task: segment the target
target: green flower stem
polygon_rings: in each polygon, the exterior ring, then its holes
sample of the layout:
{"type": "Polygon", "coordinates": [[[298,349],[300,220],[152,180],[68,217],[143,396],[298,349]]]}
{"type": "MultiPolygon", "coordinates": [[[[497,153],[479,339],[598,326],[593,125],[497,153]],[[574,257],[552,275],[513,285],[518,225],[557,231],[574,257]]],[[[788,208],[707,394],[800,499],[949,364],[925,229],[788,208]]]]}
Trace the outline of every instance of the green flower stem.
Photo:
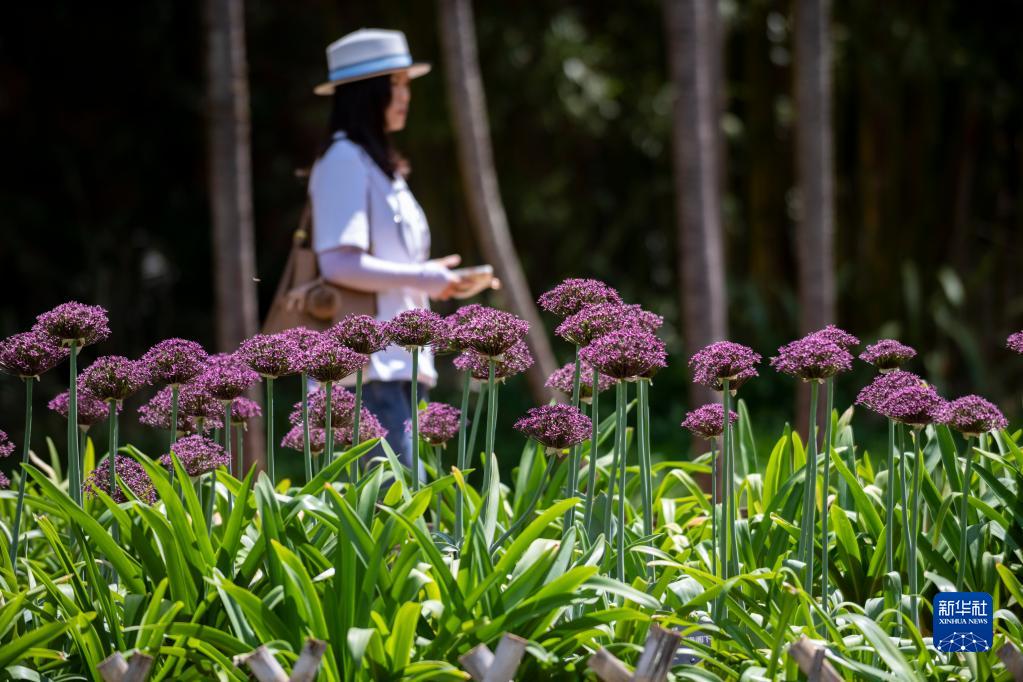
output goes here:
{"type": "MultiPolygon", "coordinates": [[[[457,468],[461,470],[467,469],[466,458],[467,451],[466,434],[467,413],[470,388],[471,372],[467,371],[463,373],[462,395],[457,446],[457,468]]],[[[456,546],[460,546],[463,533],[463,496],[462,489],[456,485],[455,496],[455,507],[454,511],[455,523],[454,534],[456,546]]]]}
{"type": "MultiPolygon", "coordinates": [[[[624,429],[622,416],[623,408],[622,381],[619,380],[615,387],[616,395],[615,420],[615,438],[606,497],[606,501],[603,518],[603,534],[610,551],[612,540],[611,535],[611,522],[613,511],[613,502],[622,447],[620,437],[624,429]]],[[[605,553],[605,561],[609,559],[610,552],[605,553]]]]}
{"type": "Polygon", "coordinates": [[[513,535],[531,518],[537,504],[547,489],[551,475],[555,467],[558,457],[548,456],[548,461],[541,484],[537,489],[527,507],[517,520],[491,545],[490,550],[492,556],[496,551],[507,539],[513,535]]]}
{"type": "Polygon", "coordinates": [[[618,485],[619,489],[618,521],[616,530],[617,548],[616,554],[617,564],[617,579],[627,583],[625,572],[625,529],[627,457],[627,440],[626,436],[627,422],[626,406],[628,385],[623,380],[619,385],[622,398],[621,403],[621,418],[622,428],[619,436],[621,447],[621,455],[619,459],[620,468],[618,485]]]}
{"type": "MultiPolygon", "coordinates": [[[[432,450],[437,480],[442,476],[442,458],[443,448],[439,445],[429,445],[432,450]]],[[[441,531],[442,515],[442,494],[437,492],[434,496],[436,504],[434,528],[435,531],[441,531]]]]}
{"type": "Polygon", "coordinates": [[[887,463],[888,477],[886,495],[886,523],[885,527],[886,541],[886,572],[890,573],[895,570],[894,555],[895,536],[894,527],[895,487],[896,482],[894,452],[895,448],[895,420],[888,419],[888,452],[887,463]]]}
{"type": "Polygon", "coordinates": [[[909,571],[909,579],[911,595],[911,606],[913,613],[914,623],[919,630],[920,624],[918,602],[918,569],[917,540],[920,530],[920,522],[922,514],[922,509],[919,502],[920,489],[923,466],[923,455],[920,440],[921,431],[918,427],[914,427],[913,437],[915,448],[911,507],[913,511],[912,518],[913,518],[909,549],[910,557],[907,563],[909,571]]]}
{"type": "Polygon", "coordinates": [[[592,429],[589,455],[587,485],[584,510],[584,524],[589,538],[593,539],[593,530],[592,526],[593,516],[593,503],[597,481],[598,439],[599,417],[599,391],[598,386],[599,370],[592,368],[592,379],[594,388],[591,399],[591,413],[592,429]]]}
{"type": "MultiPolygon", "coordinates": [[[[224,420],[224,433],[223,442],[228,463],[228,473],[232,475],[239,475],[233,469],[231,426],[232,412],[233,401],[224,401],[224,409],[225,413],[224,420]]],[[[229,508],[233,507],[233,499],[229,492],[228,497],[229,508]]]]}
{"type": "Polygon", "coordinates": [[[481,387],[476,400],[473,419],[471,425],[470,433],[467,450],[467,454],[475,452],[475,444],[477,439],[478,427],[481,421],[481,417],[483,408],[489,401],[489,392],[484,392],[481,387]]]}
{"type": "MultiPolygon", "coordinates": [[[[108,457],[110,461],[109,472],[109,485],[110,495],[113,497],[117,488],[117,481],[116,456],[118,448],[118,427],[117,402],[113,400],[107,401],[108,409],[108,457]]],[[[112,535],[116,543],[119,540],[119,524],[114,516],[111,521],[112,535]]],[[[116,582],[116,573],[113,580],[116,582]]]]}
{"type": "MultiPolygon", "coordinates": [[[[171,384],[171,403],[170,426],[168,439],[167,452],[170,452],[177,437],[177,428],[179,401],[179,394],[180,388],[178,384],[171,384]]],[[[170,479],[171,487],[174,488],[174,477],[175,473],[173,467],[170,468],[170,479]]]]}
{"type": "Polygon", "coordinates": [[[496,368],[496,361],[492,356],[488,360],[488,399],[487,422],[486,445],[486,456],[484,466],[484,481],[487,477],[487,469],[492,454],[494,454],[497,410],[496,395],[496,382],[495,378],[496,368]]]}
{"type": "Polygon", "coordinates": [[[77,358],[78,352],[77,341],[72,340],[70,344],[70,353],[69,357],[70,365],[68,421],[67,439],[69,470],[69,493],[73,501],[80,505],[82,504],[82,474],[78,441],[77,398],[77,358]]]}
{"type": "Polygon", "coordinates": [[[972,475],[972,447],[968,436],[966,442],[967,449],[965,455],[965,470],[962,484],[960,518],[960,531],[961,535],[956,586],[958,591],[963,591],[965,584],[965,572],[968,561],[968,544],[967,540],[968,526],[968,502],[971,491],[970,482],[972,475]]]}
{"type": "Polygon", "coordinates": [[[832,422],[833,398],[833,378],[828,378],[826,382],[826,416],[825,433],[823,443],[824,451],[824,465],[822,491],[822,513],[821,517],[822,531],[821,537],[822,541],[821,573],[822,589],[822,609],[828,613],[829,576],[828,572],[829,566],[829,515],[828,500],[830,484],[830,464],[833,434],[831,426],[832,422]]]}
{"type": "MultiPolygon", "coordinates": [[[[360,435],[360,425],[362,398],[363,368],[359,367],[356,371],[355,398],[353,417],[352,443],[353,447],[357,445],[361,442],[360,435]]],[[[359,461],[352,461],[349,473],[349,477],[352,482],[357,484],[359,477],[359,461]]],[[[415,378],[412,385],[416,384],[415,378]]]]}
{"type": "MultiPolygon", "coordinates": [[[[580,451],[580,445],[576,444],[570,449],[568,478],[567,483],[566,497],[573,497],[578,495],[578,478],[580,451]]],[[[578,409],[580,404],[581,365],[580,352],[580,346],[576,345],[572,391],[572,406],[578,409]]],[[[574,526],[575,510],[574,506],[566,511],[563,526],[563,537],[567,536],[568,531],[574,526]]]]}
{"type": "Polygon", "coordinates": [[[267,467],[268,472],[272,485],[276,485],[275,469],[274,442],[274,392],[273,388],[274,380],[272,376],[265,377],[267,399],[266,400],[267,410],[266,427],[267,443],[266,447],[267,467]]]}
{"type": "Polygon", "coordinates": [[[710,440],[711,485],[712,490],[711,495],[711,535],[712,545],[711,560],[712,574],[716,576],[718,569],[718,558],[719,544],[717,534],[718,530],[716,521],[718,510],[717,472],[718,462],[716,461],[715,442],[713,436],[710,440]]]}
{"type": "Polygon", "coordinates": [[[908,489],[906,475],[906,471],[905,456],[906,452],[905,443],[905,428],[899,429],[900,450],[900,485],[901,507],[902,541],[902,559],[908,566],[908,561],[911,531],[909,525],[909,510],[907,493],[908,489]]]}
{"type": "Polygon", "coordinates": [[[29,458],[32,424],[32,398],[34,377],[24,377],[26,401],[26,411],[22,463],[22,467],[19,473],[19,488],[13,528],[11,537],[10,556],[12,565],[16,573],[16,559],[18,555],[18,549],[20,534],[20,529],[24,506],[27,476],[27,472],[25,468],[29,463],[29,458]]]}
{"type": "Polygon", "coordinates": [[[313,478],[313,472],[311,448],[309,424],[308,378],[304,371],[301,375],[301,402],[303,433],[303,446],[304,466],[307,482],[313,478]]]}
{"type": "Polygon", "coordinates": [[[244,467],[243,449],[244,437],[244,432],[243,427],[239,427],[236,431],[236,439],[235,456],[237,465],[237,469],[239,473],[239,479],[244,478],[245,474],[244,467]]]}
{"type": "Polygon", "coordinates": [[[419,435],[418,394],[418,379],[419,347],[412,347],[411,351],[412,357],[412,377],[410,382],[411,406],[410,418],[411,426],[412,452],[412,478],[411,489],[414,492],[419,490],[421,476],[420,469],[419,435]]]}
{"type": "Polygon", "coordinates": [[[815,549],[814,535],[815,529],[816,495],[817,461],[817,433],[816,420],[818,404],[819,386],[815,380],[810,383],[810,404],[808,424],[807,449],[804,482],[804,500],[800,546],[800,553],[805,564],[804,585],[804,590],[812,595],[813,568],[815,549]]]}
{"type": "Polygon", "coordinates": [[[212,520],[212,516],[214,508],[216,495],[217,477],[217,469],[213,469],[208,476],[209,483],[208,494],[205,500],[205,520],[207,529],[211,529],[212,520]]]}
{"type": "MultiPolygon", "coordinates": [[[[644,536],[648,538],[653,535],[652,481],[652,471],[650,447],[650,430],[648,392],[650,383],[648,379],[640,378],[637,383],[638,404],[637,427],[637,440],[639,457],[643,515],[643,528],[644,536]]],[[[654,576],[653,567],[647,565],[647,576],[651,583],[654,576]]]]}
{"type": "Polygon", "coordinates": [[[325,446],[321,457],[324,458],[321,468],[332,461],[333,457],[333,438],[332,415],[332,382],[328,381],[323,384],[325,392],[325,446]]]}
{"type": "Polygon", "coordinates": [[[733,468],[733,454],[731,448],[731,425],[729,416],[731,412],[731,396],[729,379],[722,379],[723,421],[722,445],[723,461],[722,480],[723,494],[723,507],[724,515],[723,519],[722,566],[723,578],[727,580],[732,574],[732,566],[733,547],[735,540],[735,507],[733,498],[734,490],[731,480],[733,468]]]}

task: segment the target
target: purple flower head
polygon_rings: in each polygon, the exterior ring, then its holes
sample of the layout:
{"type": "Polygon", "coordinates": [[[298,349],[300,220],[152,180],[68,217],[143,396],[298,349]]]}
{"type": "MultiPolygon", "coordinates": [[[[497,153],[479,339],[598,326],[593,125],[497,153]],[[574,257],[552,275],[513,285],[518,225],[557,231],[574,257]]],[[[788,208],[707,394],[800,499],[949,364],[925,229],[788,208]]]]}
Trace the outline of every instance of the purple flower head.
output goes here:
{"type": "MultiPolygon", "coordinates": [[[[682,427],[690,431],[694,435],[709,440],[722,434],[724,429],[723,413],[723,406],[719,403],[709,403],[701,406],[687,413],[681,424],[682,427]]],[[[729,410],[729,424],[734,424],[738,418],[738,413],[729,410]]]]}
{"type": "MultiPolygon", "coordinates": [[[[302,424],[292,426],[282,439],[280,445],[285,448],[292,449],[300,452],[304,452],[304,430],[302,424]]],[[[311,454],[320,454],[326,446],[325,429],[321,428],[310,428],[310,448],[311,454]]],[[[337,439],[339,429],[334,429],[335,435],[337,439]]]]}
{"type": "Polygon", "coordinates": [[[83,371],[79,379],[79,386],[101,400],[120,402],[150,382],[150,376],[145,364],[121,356],[112,355],[99,357],[83,371]]]}
{"type": "MultiPolygon", "coordinates": [[[[433,445],[443,446],[458,432],[461,412],[458,408],[442,403],[432,402],[427,404],[426,408],[419,410],[419,434],[422,439],[433,445]]],[[[405,420],[406,432],[411,432],[411,420],[405,420]]]]}
{"type": "Polygon", "coordinates": [[[218,354],[209,357],[203,372],[192,382],[202,386],[205,392],[217,400],[225,401],[234,399],[242,394],[251,386],[259,381],[259,375],[248,367],[244,363],[236,354],[218,354]]]}
{"type": "Polygon", "coordinates": [[[293,342],[293,337],[283,333],[269,335],[258,334],[242,342],[236,354],[238,358],[250,368],[261,376],[271,378],[277,378],[293,374],[300,370],[305,359],[304,354],[293,342]]]}
{"type": "Polygon", "coordinates": [[[389,342],[386,326],[369,315],[348,315],[325,332],[331,335],[340,343],[355,352],[367,355],[373,354],[386,348],[389,342]]]}
{"type": "Polygon", "coordinates": [[[9,487],[11,483],[7,476],[0,471],[0,488],[5,488],[9,487]]]}
{"type": "Polygon", "coordinates": [[[947,403],[942,419],[940,420],[967,437],[980,435],[991,431],[1004,429],[1008,426],[1008,422],[1000,410],[992,403],[977,395],[967,395],[947,403]]]}
{"type": "Polygon", "coordinates": [[[567,317],[578,312],[587,306],[602,303],[621,303],[622,299],[617,291],[605,283],[595,279],[569,278],[539,297],[538,304],[544,310],[560,317],[567,317]]]}
{"type": "Polygon", "coordinates": [[[343,345],[335,338],[326,334],[322,334],[320,339],[310,351],[308,364],[306,370],[308,375],[321,382],[332,382],[341,380],[367,365],[369,361],[369,356],[354,351],[343,345]]]}
{"type": "MultiPolygon", "coordinates": [[[[217,468],[230,465],[230,459],[222,447],[212,440],[200,435],[190,435],[179,439],[172,445],[171,449],[178,458],[188,475],[192,477],[200,476],[217,468]]],[[[160,458],[160,463],[168,469],[172,466],[171,457],[167,454],[160,458]]]]}
{"type": "Polygon", "coordinates": [[[204,368],[207,357],[206,351],[196,342],[179,338],[171,338],[160,342],[149,349],[140,360],[148,367],[153,383],[172,385],[180,385],[189,381],[198,375],[204,368]]]}
{"type": "Polygon", "coordinates": [[[745,345],[727,341],[721,341],[710,344],[693,355],[689,362],[694,382],[717,391],[723,390],[723,380],[729,379],[729,389],[734,392],[741,384],[758,375],[756,365],[762,360],[761,356],[745,345]]]}
{"type": "Polygon", "coordinates": [[[305,372],[309,361],[309,355],[314,346],[318,343],[321,337],[320,333],[305,327],[295,327],[280,332],[279,335],[286,340],[295,353],[293,360],[295,365],[294,371],[299,372],[305,372]]]}
{"type": "Polygon", "coordinates": [[[545,446],[549,452],[554,451],[559,456],[564,455],[564,450],[582,442],[590,435],[592,428],[592,421],[577,408],[562,404],[556,404],[532,408],[521,418],[515,422],[514,428],[545,446]]]}
{"type": "Polygon", "coordinates": [[[887,373],[899,368],[905,362],[916,356],[916,350],[893,339],[883,339],[869,346],[859,355],[859,359],[873,365],[882,373],[887,373]]]}
{"type": "MultiPolygon", "coordinates": [[[[545,383],[545,387],[553,388],[570,397],[573,390],[574,370],[574,363],[567,363],[549,376],[545,383]]],[[[593,369],[588,363],[581,363],[580,386],[580,400],[587,403],[591,402],[593,394],[593,369]]],[[[614,385],[614,380],[609,376],[602,374],[598,374],[598,382],[597,391],[602,392],[614,385]]]]}
{"type": "Polygon", "coordinates": [[[431,345],[436,355],[454,354],[467,350],[459,336],[459,327],[481,312],[489,308],[479,304],[470,304],[459,308],[453,313],[443,318],[443,326],[431,345]]]}
{"type": "Polygon", "coordinates": [[[37,377],[54,367],[68,357],[70,353],[69,349],[56,342],[48,335],[32,331],[14,335],[0,342],[0,370],[24,378],[37,377]]]}
{"type": "MultiPolygon", "coordinates": [[[[77,422],[80,429],[85,429],[106,419],[109,414],[109,408],[107,403],[97,398],[86,391],[79,390],[76,397],[77,403],[77,422]]],[[[65,391],[49,401],[48,408],[52,411],[56,412],[66,419],[68,418],[69,404],[69,391],[65,391]]],[[[120,413],[122,405],[116,405],[116,411],[120,413]]]]}
{"type": "Polygon", "coordinates": [[[245,397],[237,397],[231,404],[231,425],[244,426],[252,419],[262,417],[262,410],[260,404],[245,397]]]}
{"type": "MultiPolygon", "coordinates": [[[[208,386],[201,378],[205,375],[201,375],[197,379],[182,386],[179,395],[179,412],[193,418],[207,420],[222,420],[224,415],[223,406],[219,399],[210,392],[208,386]]],[[[169,413],[170,399],[168,394],[166,405],[169,413]]]]}
{"type": "MultiPolygon", "coordinates": [[[[495,359],[495,381],[501,381],[526,371],[533,365],[534,359],[525,341],[520,341],[505,351],[500,358],[495,359]]],[[[466,350],[454,359],[453,364],[459,371],[469,371],[473,379],[480,381],[487,381],[489,376],[489,358],[472,350],[466,350]]]]}
{"type": "Polygon", "coordinates": [[[860,339],[846,331],[837,327],[833,324],[829,324],[824,328],[807,335],[812,336],[821,337],[847,351],[861,343],[860,339]]]}
{"type": "MultiPolygon", "coordinates": [[[[182,390],[179,400],[179,407],[175,431],[184,434],[207,432],[213,429],[223,428],[223,409],[220,403],[210,396],[201,392],[191,393],[186,397],[189,409],[185,409],[181,396],[187,392],[182,390]],[[199,412],[198,416],[189,414],[189,410],[199,412]]],[[[169,386],[160,390],[145,404],[138,408],[139,422],[147,426],[162,430],[170,430],[172,390],[169,386]]],[[[194,386],[188,384],[190,392],[196,390],[194,386]]]]}
{"type": "Polygon", "coordinates": [[[663,318],[653,313],[643,310],[640,305],[615,303],[601,303],[588,306],[568,317],[556,329],[556,334],[571,343],[585,347],[596,338],[626,327],[635,327],[648,332],[653,333],[663,325],[663,318]]]}
{"type": "Polygon", "coordinates": [[[666,350],[663,342],[653,334],[637,328],[623,328],[594,340],[580,351],[581,359],[613,379],[619,380],[650,376],[657,370],[666,366],[666,350]]]}
{"type": "Polygon", "coordinates": [[[401,312],[390,321],[385,323],[384,327],[392,343],[408,349],[430,345],[444,330],[444,323],[442,318],[437,314],[421,307],[401,312]]]}
{"type": "MultiPolygon", "coordinates": [[[[157,495],[152,482],[142,465],[131,457],[116,454],[116,471],[117,475],[134,496],[148,504],[154,504],[157,500],[157,495]]],[[[110,490],[110,458],[104,458],[90,473],[83,484],[82,489],[88,496],[96,496],[98,491],[102,491],[108,495],[118,504],[129,501],[119,484],[115,490],[110,490]]]]}
{"type": "Polygon", "coordinates": [[[895,370],[888,373],[880,374],[868,385],[859,392],[855,404],[862,405],[874,412],[885,416],[881,409],[882,405],[895,391],[905,388],[926,385],[921,377],[913,373],[901,370],[895,370]]]}
{"type": "Polygon", "coordinates": [[[932,423],[941,421],[947,408],[947,402],[938,395],[934,388],[928,385],[917,385],[895,390],[880,406],[879,412],[883,415],[902,423],[915,427],[921,427],[932,423]]]}
{"type": "MultiPolygon", "coordinates": [[[[331,385],[331,423],[332,429],[352,425],[354,414],[355,398],[354,393],[341,386],[331,385]]],[[[323,387],[318,387],[307,396],[310,427],[326,428],[326,392],[323,387]]],[[[290,424],[301,426],[302,422],[302,402],[296,402],[289,418],[290,424]]]]}
{"type": "Polygon", "coordinates": [[[770,364],[777,371],[809,381],[822,381],[837,374],[851,369],[852,357],[849,352],[837,344],[827,340],[823,335],[812,334],[779,347],[779,355],[770,359],[770,364]]]}
{"type": "Polygon", "coordinates": [[[39,315],[32,331],[44,333],[68,347],[73,341],[80,347],[93,344],[106,339],[110,333],[106,310],[99,306],[91,306],[76,302],[67,302],[39,315]]]}
{"type": "Polygon", "coordinates": [[[473,350],[481,355],[498,358],[506,351],[524,338],[529,329],[529,323],[511,313],[491,308],[482,308],[459,325],[456,331],[459,341],[464,348],[473,350]]]}
{"type": "MultiPolygon", "coordinates": [[[[170,430],[171,396],[171,387],[165,387],[157,392],[149,401],[138,408],[139,422],[143,424],[157,429],[170,430]]],[[[180,408],[177,417],[178,423],[175,430],[181,432],[189,431],[188,416],[180,408]]]]}
{"type": "Polygon", "coordinates": [[[1011,350],[1017,353],[1023,354],[1023,331],[1022,331],[1011,334],[1007,339],[1007,347],[1011,350]]]}
{"type": "Polygon", "coordinates": [[[14,452],[15,446],[6,432],[0,430],[0,458],[5,458],[10,456],[14,452]]]}

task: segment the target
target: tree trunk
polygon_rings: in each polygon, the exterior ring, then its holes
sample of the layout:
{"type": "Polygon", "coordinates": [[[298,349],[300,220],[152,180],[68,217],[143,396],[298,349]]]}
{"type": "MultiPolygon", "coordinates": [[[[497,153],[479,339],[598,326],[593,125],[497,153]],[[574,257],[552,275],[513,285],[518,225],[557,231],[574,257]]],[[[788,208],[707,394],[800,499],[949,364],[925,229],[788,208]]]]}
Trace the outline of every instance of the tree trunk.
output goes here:
{"type": "MultiPolygon", "coordinates": [[[[797,176],[800,200],[800,213],[797,228],[797,255],[799,280],[800,332],[806,334],[835,321],[834,255],[833,250],[834,220],[834,181],[831,96],[832,92],[831,55],[829,37],[830,0],[797,0],[795,28],[796,57],[795,61],[797,176]]],[[[805,414],[809,406],[809,392],[803,385],[798,394],[798,414],[805,414]]]]}
{"type": "MultiPolygon", "coordinates": [[[[715,0],[664,0],[670,78],[674,87],[673,126],[673,159],[678,238],[678,264],[685,350],[687,356],[712,342],[726,339],[727,320],[721,211],[719,120],[715,80],[720,74],[719,59],[713,52],[721,42],[712,35],[718,24],[714,17],[717,9],[715,0]]],[[[690,384],[690,406],[718,400],[709,389],[690,384]]]]}
{"type": "Polygon", "coordinates": [[[502,282],[512,311],[529,322],[532,332],[527,339],[536,361],[528,373],[530,389],[536,402],[547,402],[551,394],[544,386],[546,379],[556,368],[553,353],[512,241],[495,171],[484,90],[478,62],[473,14],[470,0],[439,0],[440,31],[448,89],[449,106],[453,115],[459,163],[473,224],[485,258],[493,264],[502,282]]]}
{"type": "MultiPolygon", "coordinates": [[[[251,169],[249,97],[245,45],[244,0],[204,0],[204,15],[206,38],[206,85],[208,138],[207,143],[209,187],[212,224],[216,344],[219,351],[233,352],[242,340],[256,333],[258,324],[253,227],[253,209],[251,169]]],[[[254,423],[246,438],[245,454],[247,467],[263,461],[262,430],[254,423]]]]}

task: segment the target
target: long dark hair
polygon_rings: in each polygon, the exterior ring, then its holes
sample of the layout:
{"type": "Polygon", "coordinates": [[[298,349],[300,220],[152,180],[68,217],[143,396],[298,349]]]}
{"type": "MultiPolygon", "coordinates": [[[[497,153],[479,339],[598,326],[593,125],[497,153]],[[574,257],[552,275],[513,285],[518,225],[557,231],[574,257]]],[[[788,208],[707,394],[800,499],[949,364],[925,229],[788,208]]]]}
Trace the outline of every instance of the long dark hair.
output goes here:
{"type": "Polygon", "coordinates": [[[385,112],[391,101],[391,76],[387,74],[340,85],[335,88],[332,98],[332,107],[328,127],[328,140],[324,149],[329,147],[336,132],[344,132],[350,140],[360,145],[388,177],[395,178],[397,173],[405,170],[407,164],[394,147],[386,131],[385,112]]]}

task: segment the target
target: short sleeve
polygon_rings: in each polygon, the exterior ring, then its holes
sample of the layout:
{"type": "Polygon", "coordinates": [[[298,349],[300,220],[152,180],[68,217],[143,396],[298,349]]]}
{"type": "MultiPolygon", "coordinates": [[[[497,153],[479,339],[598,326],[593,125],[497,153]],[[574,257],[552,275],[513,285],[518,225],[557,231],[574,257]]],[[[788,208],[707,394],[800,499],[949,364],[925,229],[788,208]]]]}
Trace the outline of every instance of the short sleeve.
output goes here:
{"type": "Polygon", "coordinates": [[[370,251],[369,225],[367,212],[368,178],[364,164],[350,143],[338,140],[315,164],[309,181],[309,193],[312,206],[313,226],[313,247],[316,253],[322,253],[343,246],[351,246],[370,251]]]}

